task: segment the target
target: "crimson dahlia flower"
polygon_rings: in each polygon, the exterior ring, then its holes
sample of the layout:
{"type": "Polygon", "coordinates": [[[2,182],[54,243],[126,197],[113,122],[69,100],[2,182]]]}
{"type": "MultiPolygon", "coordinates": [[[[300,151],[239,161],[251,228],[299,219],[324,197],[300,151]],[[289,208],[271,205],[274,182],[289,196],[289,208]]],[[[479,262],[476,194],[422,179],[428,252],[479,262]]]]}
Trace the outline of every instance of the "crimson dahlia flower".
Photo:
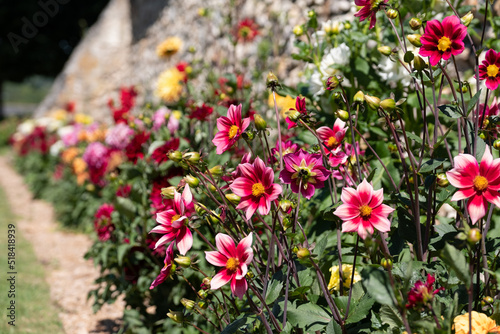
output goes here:
{"type": "Polygon", "coordinates": [[[299,151],[285,155],[283,159],[285,164],[284,168],[280,173],[280,179],[283,183],[291,185],[291,190],[295,193],[300,193],[309,200],[314,194],[316,188],[324,188],[324,181],[330,176],[331,172],[326,169],[323,165],[321,154],[311,154],[301,149],[299,151]]]}
{"type": "MultiPolygon", "coordinates": [[[[295,108],[291,108],[287,111],[294,110],[295,110],[299,112],[299,113],[303,115],[307,115],[307,112],[305,98],[300,98],[302,97],[298,96],[296,98],[295,108]]],[[[288,123],[288,130],[297,126],[296,122],[292,121],[289,117],[286,117],[285,121],[288,123]]]]}
{"type": "Polygon", "coordinates": [[[500,83],[500,54],[492,49],[489,49],[485,56],[485,59],[479,67],[479,76],[481,80],[486,80],[485,83],[486,87],[492,90],[497,89],[500,83]]]}
{"type": "Polygon", "coordinates": [[[442,287],[434,290],[433,286],[435,281],[435,277],[429,274],[427,276],[427,280],[425,283],[419,280],[415,284],[413,288],[409,291],[408,296],[408,303],[406,304],[406,308],[410,308],[419,307],[427,305],[430,305],[435,294],[436,294],[441,290],[445,289],[442,287]]]}
{"type": "Polygon", "coordinates": [[[422,44],[419,54],[425,57],[430,57],[430,64],[435,67],[441,59],[448,60],[453,55],[458,55],[462,53],[465,47],[463,41],[467,33],[467,29],[465,25],[461,24],[460,19],[455,16],[449,16],[444,19],[442,23],[437,20],[428,21],[426,26],[425,31],[420,40],[422,44]]]}
{"type": "Polygon", "coordinates": [[[266,167],[263,161],[257,156],[253,164],[245,163],[238,166],[241,176],[234,180],[230,187],[231,191],[242,199],[236,208],[246,210],[246,218],[250,219],[258,208],[260,215],[267,215],[271,207],[271,202],[277,199],[282,192],[282,187],[278,184],[274,183],[274,173],[271,167],[266,167]]]}
{"type": "Polygon", "coordinates": [[[240,136],[246,129],[250,123],[250,118],[242,119],[242,106],[241,104],[237,106],[233,105],[229,106],[227,117],[222,116],[217,119],[217,127],[219,131],[215,136],[212,141],[217,148],[216,150],[217,154],[221,154],[227,150],[231,147],[236,143],[240,136]]]}
{"type": "Polygon", "coordinates": [[[157,213],[156,220],[160,225],[157,226],[150,231],[150,233],[160,233],[164,234],[156,243],[155,248],[175,240],[178,249],[181,254],[184,255],[189,251],[192,246],[193,240],[192,234],[187,225],[188,221],[186,208],[192,204],[192,194],[188,185],[186,184],[182,195],[176,191],[174,192],[173,206],[172,208],[162,212],[157,213]]]}
{"type": "Polygon", "coordinates": [[[114,206],[106,203],[101,205],[94,215],[94,227],[97,233],[98,237],[100,241],[106,241],[110,239],[112,232],[116,229],[112,222],[111,215],[114,210],[114,206]]]}
{"type": "Polygon", "coordinates": [[[368,234],[373,234],[374,229],[387,233],[390,229],[390,221],[386,218],[395,210],[390,207],[382,203],[384,199],[383,194],[383,189],[373,190],[373,186],[364,179],[355,189],[348,187],[342,190],[341,198],[342,204],[335,210],[334,214],[343,220],[342,228],[342,232],[356,232],[364,240],[368,234]]]}
{"type": "Polygon", "coordinates": [[[336,148],[341,145],[343,139],[344,139],[347,128],[345,127],[346,123],[340,119],[337,119],[334,124],[333,128],[331,129],[325,126],[321,127],[316,131],[319,137],[330,150],[334,150],[336,148]]]}
{"type": "Polygon", "coordinates": [[[231,290],[234,295],[242,299],[248,287],[245,277],[248,270],[247,265],[253,260],[252,237],[252,233],[242,239],[236,247],[234,241],[230,236],[220,233],[215,238],[218,251],[205,251],[207,261],[213,265],[225,268],[212,278],[211,283],[211,289],[216,290],[231,281],[231,290]]]}
{"type": "Polygon", "coordinates": [[[168,247],[166,251],[166,254],[164,262],[164,266],[157,277],[152,283],[150,287],[150,290],[154,288],[165,281],[175,270],[174,258],[173,243],[171,243],[168,247]]]}
{"type": "Polygon", "coordinates": [[[467,208],[473,225],[485,216],[489,202],[500,208],[500,195],[498,192],[500,189],[500,158],[494,159],[487,145],[480,164],[471,154],[460,154],[454,158],[454,168],[446,173],[449,182],[455,187],[460,189],[452,196],[451,201],[457,201],[467,199],[467,208]]]}
{"type": "Polygon", "coordinates": [[[355,5],[363,7],[353,16],[360,18],[360,22],[364,21],[365,19],[370,18],[370,24],[369,29],[371,29],[375,26],[376,22],[376,14],[382,5],[388,2],[388,0],[355,0],[355,5]]]}

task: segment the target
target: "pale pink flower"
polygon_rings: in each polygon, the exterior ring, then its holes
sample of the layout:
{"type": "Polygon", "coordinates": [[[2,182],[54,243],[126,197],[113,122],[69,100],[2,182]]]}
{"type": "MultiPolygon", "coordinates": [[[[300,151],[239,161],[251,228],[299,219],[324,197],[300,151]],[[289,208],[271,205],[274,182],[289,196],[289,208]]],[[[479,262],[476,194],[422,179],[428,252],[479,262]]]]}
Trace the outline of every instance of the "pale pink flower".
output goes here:
{"type": "Polygon", "coordinates": [[[122,150],[126,148],[132,139],[134,134],[134,130],[125,123],[119,123],[110,129],[109,129],[106,135],[105,143],[111,147],[111,148],[116,149],[122,150]]]}
{"type": "Polygon", "coordinates": [[[347,130],[345,122],[338,118],[334,123],[333,130],[325,126],[321,127],[316,131],[319,137],[330,150],[332,150],[340,146],[347,130]]]}
{"type": "Polygon", "coordinates": [[[252,238],[252,233],[242,239],[236,247],[234,241],[230,236],[220,233],[215,238],[218,251],[206,251],[206,260],[214,266],[225,267],[211,279],[211,289],[216,290],[231,281],[231,290],[234,295],[242,299],[248,287],[247,282],[245,277],[248,271],[247,267],[253,259],[252,238]]]}
{"type": "Polygon", "coordinates": [[[342,204],[335,210],[334,214],[343,220],[342,228],[342,232],[356,232],[364,240],[368,234],[373,234],[375,228],[381,232],[388,232],[390,229],[390,221],[386,218],[395,210],[384,204],[383,189],[373,190],[373,186],[364,179],[355,189],[349,187],[343,188],[341,198],[342,204]]]}
{"type": "Polygon", "coordinates": [[[468,198],[467,207],[472,223],[473,224],[485,216],[489,202],[500,208],[500,195],[498,192],[500,189],[500,158],[494,159],[487,145],[481,161],[479,165],[475,157],[469,154],[460,154],[454,158],[454,168],[446,173],[449,182],[455,187],[459,189],[450,200],[455,201],[463,200],[468,198]]]}
{"type": "Polygon", "coordinates": [[[156,220],[160,225],[157,226],[150,231],[150,233],[160,233],[165,234],[156,242],[155,249],[164,244],[171,242],[175,240],[178,250],[184,256],[192,246],[193,240],[192,234],[187,225],[188,221],[187,212],[188,207],[192,206],[192,194],[188,185],[186,184],[182,195],[176,191],[174,192],[173,207],[170,209],[157,213],[156,220]]]}
{"type": "Polygon", "coordinates": [[[238,166],[242,176],[237,178],[230,186],[231,191],[242,198],[236,209],[246,210],[246,218],[250,219],[258,208],[260,215],[267,215],[271,207],[271,202],[277,199],[282,192],[282,187],[278,184],[274,183],[274,173],[271,167],[266,167],[263,161],[257,156],[253,164],[245,163],[238,166]]]}
{"type": "Polygon", "coordinates": [[[152,283],[150,287],[150,290],[154,288],[165,281],[166,279],[170,277],[173,271],[174,258],[173,243],[171,243],[168,247],[166,251],[166,254],[164,262],[164,266],[157,277],[152,283]]]}
{"type": "Polygon", "coordinates": [[[167,116],[171,114],[169,109],[165,107],[161,107],[154,113],[152,117],[153,125],[153,131],[157,131],[165,124],[167,116]]]}
{"type": "Polygon", "coordinates": [[[217,127],[219,131],[215,136],[212,142],[217,148],[216,150],[217,154],[221,154],[227,150],[235,144],[241,135],[246,129],[250,123],[250,118],[242,119],[241,104],[237,106],[232,105],[229,107],[227,117],[222,116],[217,119],[217,127]]]}

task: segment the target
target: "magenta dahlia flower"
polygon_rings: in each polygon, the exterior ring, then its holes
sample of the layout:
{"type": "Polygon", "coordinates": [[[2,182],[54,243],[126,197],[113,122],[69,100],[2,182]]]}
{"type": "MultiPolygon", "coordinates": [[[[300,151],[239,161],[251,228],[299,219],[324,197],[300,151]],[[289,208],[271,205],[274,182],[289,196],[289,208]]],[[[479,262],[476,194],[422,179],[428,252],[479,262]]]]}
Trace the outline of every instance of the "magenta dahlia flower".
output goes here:
{"type": "Polygon", "coordinates": [[[113,231],[115,230],[115,226],[112,222],[111,215],[114,210],[114,205],[106,203],[101,205],[94,215],[94,227],[97,233],[98,237],[100,241],[106,241],[110,239],[113,231]]]}
{"type": "Polygon", "coordinates": [[[166,251],[166,255],[164,261],[164,266],[161,270],[159,274],[152,283],[150,287],[150,289],[152,289],[161,284],[175,272],[174,259],[173,243],[171,243],[168,247],[166,251]]]}
{"type": "Polygon", "coordinates": [[[435,67],[441,59],[448,60],[453,55],[458,55],[462,53],[465,47],[463,41],[467,33],[467,29],[456,16],[449,16],[444,19],[442,23],[437,20],[428,21],[426,26],[425,31],[420,40],[422,44],[419,53],[421,56],[430,57],[430,64],[435,67]]]}
{"type": "Polygon", "coordinates": [[[457,201],[469,198],[466,206],[473,224],[485,216],[489,202],[500,208],[500,195],[498,192],[500,189],[500,158],[494,159],[487,145],[480,164],[471,154],[460,154],[454,158],[454,168],[446,173],[449,182],[455,187],[460,189],[452,196],[451,201],[457,201]]]}
{"type": "Polygon", "coordinates": [[[156,243],[155,248],[175,240],[178,249],[181,254],[184,255],[189,251],[192,246],[193,240],[192,234],[187,225],[188,221],[186,207],[192,205],[192,194],[188,185],[186,184],[182,195],[176,191],[174,192],[173,206],[172,208],[162,212],[157,213],[156,220],[160,225],[157,226],[150,231],[150,233],[160,233],[164,234],[156,243]]]}
{"type": "Polygon", "coordinates": [[[486,80],[485,83],[486,87],[492,90],[497,89],[500,83],[500,54],[492,49],[490,49],[486,54],[484,59],[482,63],[479,67],[479,76],[481,80],[486,80]]]}
{"type": "Polygon", "coordinates": [[[340,119],[337,119],[334,124],[333,128],[331,129],[325,126],[321,127],[316,131],[319,137],[330,150],[333,150],[341,145],[343,139],[344,139],[347,128],[345,127],[346,123],[340,119]]]}
{"type": "Polygon", "coordinates": [[[382,5],[388,2],[388,0],[355,0],[355,5],[363,7],[353,16],[360,18],[360,22],[364,21],[365,19],[370,18],[370,24],[369,29],[371,29],[375,26],[376,22],[376,14],[382,5]]]}
{"type": "MultiPolygon", "coordinates": [[[[297,95],[296,100],[295,108],[290,108],[289,111],[291,110],[295,110],[299,112],[299,113],[303,115],[307,115],[307,112],[305,98],[300,98],[302,97],[298,96],[297,95]]],[[[288,129],[294,128],[298,125],[288,117],[287,116],[285,120],[288,124],[288,129]]]]}
{"type": "Polygon", "coordinates": [[[246,210],[246,219],[251,218],[258,208],[260,215],[267,215],[271,207],[271,202],[277,199],[282,192],[282,188],[279,184],[273,183],[274,179],[274,173],[271,167],[266,167],[263,161],[257,156],[253,164],[245,163],[238,166],[242,176],[234,180],[230,187],[231,191],[242,198],[236,209],[246,210]]]}
{"type": "MultiPolygon", "coordinates": [[[[293,141],[287,140],[286,142],[284,141],[281,142],[282,153],[283,155],[284,156],[291,153],[295,153],[299,148],[298,144],[291,142],[293,141]]],[[[279,143],[277,140],[276,147],[271,149],[271,155],[269,158],[269,163],[273,164],[277,162],[280,157],[279,154],[280,153],[279,148],[279,143]]]]}
{"type": "Polygon", "coordinates": [[[331,172],[326,169],[323,165],[321,154],[311,154],[301,149],[299,151],[285,155],[283,159],[286,167],[280,172],[280,179],[283,183],[291,185],[291,190],[295,193],[300,193],[309,200],[314,194],[316,188],[324,188],[324,181],[330,176],[331,172]]]}
{"type": "Polygon", "coordinates": [[[253,260],[252,237],[252,233],[242,239],[236,247],[234,241],[230,236],[220,233],[215,236],[217,251],[206,251],[206,260],[214,266],[225,267],[211,279],[211,289],[216,290],[231,281],[231,290],[234,295],[242,299],[248,287],[245,277],[248,270],[247,266],[253,260]]]}
{"type": "Polygon", "coordinates": [[[215,136],[212,141],[217,148],[216,150],[217,154],[221,154],[227,150],[231,147],[236,143],[240,136],[246,129],[250,123],[250,118],[246,118],[242,119],[242,106],[241,104],[237,106],[233,105],[229,106],[227,117],[222,116],[217,119],[217,127],[219,131],[215,136]]]}
{"type": "Polygon", "coordinates": [[[343,188],[341,198],[342,204],[335,210],[334,214],[343,220],[342,228],[342,232],[356,232],[364,240],[368,234],[373,234],[375,228],[382,232],[390,231],[390,221],[386,218],[395,210],[384,204],[383,189],[373,190],[373,186],[364,179],[355,189],[349,187],[343,188]]]}
{"type": "Polygon", "coordinates": [[[109,129],[106,135],[105,143],[111,147],[111,148],[115,149],[124,150],[131,141],[134,135],[134,130],[125,123],[119,123],[110,129],[109,129]]]}
{"type": "Polygon", "coordinates": [[[427,280],[425,283],[419,280],[415,284],[413,288],[409,291],[408,296],[408,302],[405,307],[409,309],[415,307],[419,308],[423,306],[430,305],[433,299],[435,294],[444,289],[444,287],[434,289],[435,277],[429,274],[427,276],[427,280]]]}

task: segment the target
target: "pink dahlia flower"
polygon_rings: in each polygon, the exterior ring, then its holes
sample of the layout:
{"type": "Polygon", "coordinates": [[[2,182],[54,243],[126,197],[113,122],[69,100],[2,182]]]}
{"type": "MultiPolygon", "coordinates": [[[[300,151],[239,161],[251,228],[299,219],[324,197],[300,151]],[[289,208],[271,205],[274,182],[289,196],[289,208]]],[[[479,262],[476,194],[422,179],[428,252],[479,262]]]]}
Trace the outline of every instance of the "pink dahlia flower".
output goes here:
{"type": "Polygon", "coordinates": [[[134,130],[124,123],[119,123],[113,127],[107,132],[105,141],[111,148],[115,149],[124,150],[131,141],[134,134],[134,130]]]}
{"type": "Polygon", "coordinates": [[[333,150],[341,145],[343,139],[344,139],[347,128],[345,127],[346,123],[340,119],[337,119],[334,124],[333,129],[331,129],[325,126],[321,127],[316,131],[319,137],[330,150],[333,150]]]}
{"type": "Polygon", "coordinates": [[[499,115],[500,107],[500,103],[498,103],[497,98],[496,96],[492,101],[491,105],[480,104],[479,108],[481,116],[484,110],[484,116],[483,123],[482,127],[486,129],[487,125],[485,121],[491,116],[495,116],[499,115]]]}
{"type": "Polygon", "coordinates": [[[157,131],[165,124],[167,116],[171,115],[170,114],[170,110],[169,109],[165,107],[161,107],[154,113],[152,117],[153,125],[152,129],[153,131],[157,131]]]}
{"type": "Polygon", "coordinates": [[[252,233],[241,240],[236,247],[234,241],[230,236],[220,233],[216,237],[216,244],[218,251],[206,251],[206,260],[214,266],[225,267],[211,279],[211,289],[216,290],[231,281],[231,290],[234,295],[242,299],[248,287],[245,277],[248,270],[247,266],[253,260],[252,237],[252,233]]]}
{"type": "Polygon", "coordinates": [[[455,187],[459,189],[450,200],[457,201],[468,198],[467,207],[472,223],[473,224],[485,216],[487,210],[488,202],[500,207],[500,195],[498,192],[500,189],[500,158],[493,159],[489,147],[487,146],[484,153],[480,165],[472,155],[466,154],[460,154],[454,158],[454,168],[446,173],[449,182],[455,187]]]}
{"type": "Polygon", "coordinates": [[[423,306],[430,305],[433,299],[435,294],[444,289],[444,287],[439,288],[434,290],[434,284],[435,280],[434,276],[427,274],[427,280],[425,283],[419,280],[415,284],[413,288],[409,291],[408,296],[408,302],[405,307],[409,309],[417,307],[418,308],[423,306]]]}
{"type": "MultiPolygon", "coordinates": [[[[295,143],[289,140],[285,141],[287,142],[283,141],[281,143],[282,152],[283,156],[284,156],[291,153],[295,153],[299,148],[299,146],[295,143]]],[[[279,148],[279,144],[277,140],[276,147],[271,149],[271,155],[269,158],[269,163],[273,164],[277,162],[277,157],[278,159],[280,158],[279,153],[280,153],[279,148]]]]}
{"type": "Polygon", "coordinates": [[[260,215],[267,215],[271,207],[271,202],[277,199],[282,192],[282,188],[279,184],[273,183],[274,179],[274,173],[271,167],[266,167],[263,161],[257,156],[253,164],[245,163],[238,166],[242,176],[237,178],[230,186],[231,191],[242,199],[236,208],[246,210],[246,218],[250,219],[258,208],[260,215]]]}
{"type": "Polygon", "coordinates": [[[390,229],[390,223],[387,217],[395,210],[390,207],[382,203],[384,199],[383,194],[383,189],[373,190],[373,186],[364,179],[355,189],[348,187],[342,190],[341,198],[342,204],[335,210],[334,214],[343,220],[342,228],[342,232],[356,232],[364,240],[368,234],[373,234],[374,229],[387,233],[390,229]]]}
{"type": "Polygon", "coordinates": [[[156,243],[155,248],[175,240],[178,249],[181,254],[184,255],[189,251],[192,246],[193,240],[192,234],[187,225],[188,221],[186,207],[192,205],[192,194],[188,185],[186,184],[182,195],[176,191],[175,191],[172,208],[162,212],[157,213],[156,220],[160,225],[157,226],[150,231],[150,233],[160,233],[164,234],[156,243]]]}
{"type": "Polygon", "coordinates": [[[388,2],[388,0],[355,0],[355,5],[363,7],[353,16],[360,18],[360,22],[364,21],[365,19],[370,18],[370,24],[369,29],[371,29],[375,26],[376,22],[376,14],[382,5],[388,2]]]}
{"type": "Polygon", "coordinates": [[[460,19],[455,16],[449,16],[444,19],[442,23],[437,20],[428,21],[426,26],[425,31],[420,40],[422,44],[419,54],[425,57],[430,57],[430,64],[435,67],[441,59],[448,60],[453,55],[458,55],[462,53],[465,47],[463,41],[467,33],[467,29],[465,25],[461,24],[460,19]]]}
{"type": "Polygon", "coordinates": [[[168,278],[172,275],[175,270],[174,262],[174,258],[173,243],[171,243],[168,247],[166,251],[166,254],[164,262],[164,266],[157,277],[152,283],[150,287],[150,290],[154,288],[165,281],[168,278]]]}
{"type": "Polygon", "coordinates": [[[485,58],[482,63],[479,67],[479,76],[481,80],[486,80],[485,84],[487,88],[493,90],[497,89],[500,83],[500,54],[492,49],[490,49],[486,54],[485,58]]]}
{"type": "MultiPolygon", "coordinates": [[[[295,108],[291,108],[288,110],[295,110],[299,112],[299,113],[303,115],[307,115],[307,112],[305,98],[300,98],[302,97],[298,96],[297,95],[296,100],[295,108]]],[[[297,124],[291,120],[290,119],[289,117],[286,117],[285,121],[288,123],[288,130],[297,126],[297,124]]]]}
{"type": "Polygon", "coordinates": [[[242,106],[241,104],[237,106],[233,105],[229,106],[227,117],[222,116],[217,119],[217,127],[219,131],[215,136],[212,141],[217,148],[217,154],[221,154],[227,150],[231,147],[236,143],[240,136],[246,129],[250,123],[250,118],[246,118],[242,119],[242,106]]]}
{"type": "Polygon", "coordinates": [[[324,181],[330,176],[331,172],[326,169],[323,165],[321,154],[311,154],[301,149],[294,153],[287,154],[284,158],[285,168],[280,173],[280,179],[283,183],[291,185],[291,190],[295,193],[300,193],[309,200],[314,194],[316,188],[324,188],[324,181]]]}

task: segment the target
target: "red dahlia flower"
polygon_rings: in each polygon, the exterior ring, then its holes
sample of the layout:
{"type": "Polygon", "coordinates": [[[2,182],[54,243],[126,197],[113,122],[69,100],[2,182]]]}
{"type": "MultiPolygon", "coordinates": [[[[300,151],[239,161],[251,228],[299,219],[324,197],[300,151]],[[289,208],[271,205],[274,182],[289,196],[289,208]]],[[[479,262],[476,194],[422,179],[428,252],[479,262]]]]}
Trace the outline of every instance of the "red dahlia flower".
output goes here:
{"type": "Polygon", "coordinates": [[[382,232],[388,232],[390,229],[390,222],[386,217],[395,210],[383,203],[383,189],[374,191],[372,185],[365,180],[363,180],[356,189],[348,187],[342,190],[341,198],[342,204],[335,210],[334,214],[343,220],[342,228],[342,232],[357,232],[362,239],[365,239],[368,234],[373,234],[374,228],[382,232]]]}
{"type": "Polygon", "coordinates": [[[219,131],[215,136],[212,141],[217,148],[216,150],[217,154],[221,154],[227,150],[231,147],[236,143],[240,136],[246,129],[250,123],[250,118],[242,119],[241,104],[237,106],[233,105],[229,106],[227,117],[222,116],[217,119],[217,127],[219,131]]]}
{"type": "Polygon", "coordinates": [[[95,214],[94,218],[94,227],[97,233],[98,237],[100,241],[106,241],[110,239],[111,235],[115,228],[115,227],[111,220],[111,215],[114,210],[114,206],[110,204],[106,204],[101,205],[95,214]]]}
{"type": "Polygon", "coordinates": [[[242,176],[233,181],[230,187],[234,194],[242,198],[236,209],[246,210],[246,218],[250,219],[258,208],[261,215],[267,215],[271,207],[271,202],[277,199],[282,192],[282,188],[279,184],[273,183],[274,179],[274,173],[271,167],[266,167],[263,161],[258,156],[252,164],[248,163],[240,164],[238,167],[242,176]]]}
{"type": "Polygon", "coordinates": [[[241,240],[236,247],[234,241],[230,236],[220,233],[216,237],[216,244],[218,251],[206,251],[206,260],[214,266],[225,267],[211,279],[211,289],[216,290],[231,281],[231,290],[234,295],[242,299],[248,287],[245,277],[248,270],[247,265],[253,260],[252,237],[252,233],[241,240]]]}
{"type": "Polygon", "coordinates": [[[191,114],[188,117],[191,119],[197,119],[201,121],[205,121],[213,112],[213,108],[203,103],[203,105],[201,106],[195,106],[192,110],[191,114]]]}
{"type": "Polygon", "coordinates": [[[477,161],[472,155],[466,154],[460,154],[454,158],[454,168],[446,173],[449,182],[455,187],[459,189],[450,200],[457,201],[468,198],[467,207],[472,223],[473,224],[485,216],[489,202],[500,208],[500,195],[498,192],[500,189],[500,158],[494,159],[487,145],[481,161],[479,165],[477,161]]]}
{"type": "Polygon", "coordinates": [[[430,57],[430,64],[435,67],[441,59],[448,60],[453,55],[458,55],[462,53],[465,47],[463,41],[467,33],[467,29],[465,25],[461,24],[460,19],[455,16],[449,16],[444,19],[442,23],[437,20],[428,21],[426,26],[425,31],[420,40],[422,44],[419,54],[425,57],[430,57]]]}
{"type": "Polygon", "coordinates": [[[164,262],[164,266],[161,270],[159,275],[157,277],[152,283],[150,287],[150,290],[154,288],[165,281],[168,277],[170,277],[175,270],[174,258],[173,243],[171,243],[168,247],[166,251],[166,254],[164,262]]]}
{"type": "Polygon", "coordinates": [[[336,148],[341,145],[343,139],[344,139],[347,128],[345,127],[346,123],[340,119],[337,119],[334,124],[333,129],[331,129],[325,126],[321,127],[316,131],[320,139],[323,140],[325,146],[327,146],[330,150],[334,150],[336,148]]]}
{"type": "Polygon", "coordinates": [[[370,24],[369,29],[371,29],[375,26],[376,22],[376,14],[382,5],[388,2],[388,0],[355,0],[355,6],[363,6],[354,16],[360,18],[360,22],[364,21],[365,19],[370,18],[370,24]]]}
{"type": "Polygon", "coordinates": [[[158,164],[160,164],[169,160],[167,154],[170,150],[174,150],[174,151],[178,149],[180,141],[179,138],[173,138],[161,146],[160,146],[154,150],[151,156],[158,164]]]}
{"type": "Polygon", "coordinates": [[[239,40],[245,42],[250,42],[254,40],[259,33],[259,29],[258,31],[259,26],[256,24],[254,20],[247,18],[241,21],[240,21],[236,29],[236,32],[235,37],[239,40]]]}
{"type": "Polygon", "coordinates": [[[497,89],[500,83],[500,54],[492,49],[490,49],[486,54],[485,59],[479,67],[479,76],[481,80],[486,80],[485,84],[487,88],[493,90],[497,89]]]}
{"type": "Polygon", "coordinates": [[[444,289],[443,287],[434,290],[433,287],[435,280],[434,276],[427,274],[427,281],[424,283],[420,280],[416,282],[413,288],[409,291],[408,296],[408,303],[406,304],[406,308],[412,308],[424,306],[430,304],[435,294],[444,289]]]}

